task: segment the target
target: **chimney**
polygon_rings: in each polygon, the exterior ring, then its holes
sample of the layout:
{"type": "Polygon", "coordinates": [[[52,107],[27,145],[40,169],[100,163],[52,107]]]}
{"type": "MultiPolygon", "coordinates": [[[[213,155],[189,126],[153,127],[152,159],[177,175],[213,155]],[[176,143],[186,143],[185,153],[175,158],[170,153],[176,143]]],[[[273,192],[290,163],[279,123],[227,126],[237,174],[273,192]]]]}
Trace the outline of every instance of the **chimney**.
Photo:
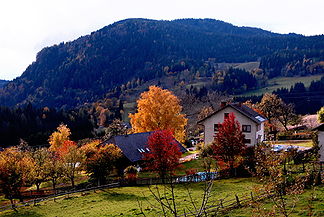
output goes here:
{"type": "Polygon", "coordinates": [[[221,108],[225,107],[227,104],[227,102],[226,101],[222,101],[221,104],[221,108]]]}

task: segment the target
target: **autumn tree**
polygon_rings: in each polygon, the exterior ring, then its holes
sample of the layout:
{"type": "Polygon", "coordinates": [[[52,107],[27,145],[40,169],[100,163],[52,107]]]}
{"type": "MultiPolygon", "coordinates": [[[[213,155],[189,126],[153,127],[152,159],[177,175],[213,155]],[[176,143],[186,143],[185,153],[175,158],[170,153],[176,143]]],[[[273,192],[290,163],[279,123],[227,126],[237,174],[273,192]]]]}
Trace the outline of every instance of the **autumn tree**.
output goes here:
{"type": "Polygon", "coordinates": [[[179,167],[179,160],[181,156],[180,148],[178,144],[175,140],[171,131],[167,130],[161,130],[153,133],[149,136],[148,142],[148,146],[149,152],[147,153],[143,153],[144,157],[145,163],[146,161],[147,169],[158,173],[161,178],[163,179],[170,175],[172,175],[175,169],[179,167]]]}
{"type": "Polygon", "coordinates": [[[281,98],[274,94],[272,94],[266,93],[263,97],[261,101],[257,106],[260,110],[263,115],[267,118],[270,124],[275,124],[273,123],[277,121],[286,129],[284,130],[288,130],[287,126],[291,123],[296,122],[297,118],[299,117],[295,114],[294,105],[292,104],[286,104],[281,98]]]}
{"type": "Polygon", "coordinates": [[[287,131],[289,130],[287,126],[291,123],[292,123],[298,119],[298,116],[295,114],[294,105],[290,103],[291,104],[287,104],[283,102],[281,102],[283,103],[279,106],[277,119],[285,129],[287,131]]]}
{"type": "Polygon", "coordinates": [[[60,124],[58,128],[57,126],[57,131],[53,132],[50,137],[49,140],[50,145],[51,145],[50,149],[54,151],[61,146],[62,146],[65,141],[69,140],[69,138],[71,134],[70,129],[66,126],[68,125],[60,124]]]}
{"type": "Polygon", "coordinates": [[[125,178],[129,180],[133,180],[137,178],[138,172],[137,168],[136,167],[131,165],[132,166],[127,166],[129,167],[125,168],[124,173],[125,178]]]}
{"type": "Polygon", "coordinates": [[[210,106],[206,106],[202,108],[198,115],[198,119],[200,120],[205,118],[214,112],[213,108],[210,106]]]}
{"type": "Polygon", "coordinates": [[[260,204],[255,204],[255,205],[261,213],[255,216],[278,216],[275,214],[279,213],[283,216],[288,217],[295,207],[298,200],[297,195],[303,192],[305,185],[306,180],[308,179],[309,174],[298,175],[288,171],[283,166],[291,153],[287,152],[282,152],[278,153],[273,151],[271,144],[258,144],[255,148],[255,174],[260,180],[261,186],[255,187],[256,192],[266,193],[270,199],[274,203],[273,209],[269,210],[265,207],[260,207],[259,208],[260,204]],[[287,195],[291,194],[292,200],[287,200],[286,194],[287,195]]]}
{"type": "Polygon", "coordinates": [[[97,152],[98,148],[98,147],[101,142],[100,140],[94,140],[89,142],[88,142],[82,146],[80,147],[85,154],[87,160],[88,159],[90,158],[97,152]]]}
{"type": "Polygon", "coordinates": [[[181,114],[182,107],[180,105],[179,99],[168,90],[164,90],[159,87],[154,86],[150,86],[148,91],[141,94],[140,98],[137,102],[138,111],[134,114],[129,115],[132,128],[134,133],[154,131],[157,130],[170,130],[174,132],[174,135],[177,140],[183,142],[185,137],[185,128],[187,121],[184,114],[181,114]]]}
{"type": "Polygon", "coordinates": [[[118,119],[114,119],[112,123],[108,125],[108,126],[105,131],[105,134],[104,139],[109,139],[114,136],[120,135],[124,135],[127,134],[127,129],[126,125],[122,121],[118,119]]]}
{"type": "Polygon", "coordinates": [[[46,148],[40,148],[30,152],[30,155],[34,162],[34,165],[32,169],[32,182],[36,185],[37,191],[39,191],[40,185],[46,180],[48,176],[47,168],[47,163],[50,159],[50,154],[48,149],[46,148]]]}
{"type": "Polygon", "coordinates": [[[324,123],[324,107],[322,107],[317,113],[317,117],[319,122],[322,123],[324,123]]]}
{"type": "Polygon", "coordinates": [[[278,117],[278,112],[280,107],[282,103],[282,99],[280,98],[276,95],[275,94],[265,93],[261,100],[262,101],[258,104],[258,108],[262,111],[262,114],[266,117],[270,124],[278,117]]]}
{"type": "Polygon", "coordinates": [[[30,156],[24,152],[20,151],[15,147],[11,147],[6,149],[0,153],[0,185],[1,191],[5,196],[5,198],[9,199],[12,205],[14,204],[13,198],[17,197],[22,200],[20,191],[23,186],[29,183],[31,176],[31,171],[33,167],[34,163],[30,156]]]}
{"type": "Polygon", "coordinates": [[[56,191],[56,186],[58,182],[59,179],[63,177],[64,171],[64,165],[63,161],[59,156],[57,152],[51,151],[49,153],[49,158],[45,165],[46,173],[47,176],[50,181],[51,181],[54,192],[56,191]]]}
{"type": "Polygon", "coordinates": [[[85,159],[85,155],[82,149],[78,148],[78,147],[75,142],[69,141],[65,141],[61,147],[60,148],[58,153],[60,158],[63,162],[63,172],[66,177],[70,179],[73,189],[75,186],[75,178],[76,174],[82,170],[82,163],[83,165],[85,159]]]}
{"type": "Polygon", "coordinates": [[[85,163],[86,167],[86,171],[90,174],[90,178],[94,181],[98,183],[98,185],[100,185],[104,183],[106,183],[108,177],[112,172],[118,161],[122,156],[122,153],[120,149],[116,146],[112,144],[108,144],[108,145],[96,147],[95,151],[90,155],[89,156],[85,163]]]}
{"type": "Polygon", "coordinates": [[[231,175],[233,175],[235,166],[238,163],[242,160],[242,156],[247,147],[244,141],[244,136],[241,129],[239,122],[235,118],[234,113],[230,113],[228,118],[226,118],[222,124],[220,124],[219,130],[215,137],[212,147],[214,153],[214,157],[215,157],[217,161],[224,162],[229,168],[231,175]]]}

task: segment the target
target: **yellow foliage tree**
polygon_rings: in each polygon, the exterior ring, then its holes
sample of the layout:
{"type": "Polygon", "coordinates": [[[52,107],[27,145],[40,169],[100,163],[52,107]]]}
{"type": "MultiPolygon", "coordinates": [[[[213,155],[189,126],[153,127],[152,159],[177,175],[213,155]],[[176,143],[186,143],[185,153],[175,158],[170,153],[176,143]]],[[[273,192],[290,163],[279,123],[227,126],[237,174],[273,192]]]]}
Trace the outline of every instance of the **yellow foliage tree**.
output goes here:
{"type": "Polygon", "coordinates": [[[159,87],[155,86],[150,86],[148,92],[143,92],[137,102],[138,112],[134,114],[129,115],[132,128],[134,133],[146,132],[158,130],[169,130],[173,131],[176,139],[181,142],[184,142],[185,136],[185,128],[187,121],[184,114],[181,114],[182,107],[180,105],[179,99],[168,90],[164,90],[159,87]]]}
{"type": "Polygon", "coordinates": [[[69,140],[69,138],[71,134],[70,129],[64,124],[60,124],[58,128],[57,127],[57,131],[53,132],[49,138],[50,148],[51,151],[55,151],[61,146],[62,146],[65,141],[69,140]]]}
{"type": "Polygon", "coordinates": [[[13,199],[18,196],[22,202],[21,189],[24,185],[30,184],[32,177],[32,170],[34,165],[34,161],[30,157],[28,153],[24,151],[20,151],[17,147],[10,147],[12,148],[7,148],[0,152],[0,191],[4,194],[6,198],[10,200],[12,205],[14,203],[13,199]]]}

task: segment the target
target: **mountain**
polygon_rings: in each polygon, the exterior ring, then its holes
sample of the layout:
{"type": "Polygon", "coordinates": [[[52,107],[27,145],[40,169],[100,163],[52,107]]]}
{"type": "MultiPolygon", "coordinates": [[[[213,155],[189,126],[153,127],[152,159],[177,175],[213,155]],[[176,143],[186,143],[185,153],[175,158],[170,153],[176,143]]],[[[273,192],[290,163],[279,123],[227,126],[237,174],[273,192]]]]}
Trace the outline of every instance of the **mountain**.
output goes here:
{"type": "Polygon", "coordinates": [[[0,88],[4,87],[9,81],[5,80],[0,80],[0,88]]]}
{"type": "MultiPolygon", "coordinates": [[[[102,98],[110,90],[119,90],[122,85],[138,83],[167,76],[173,76],[180,72],[187,71],[192,74],[201,73],[200,68],[205,66],[206,62],[213,67],[218,63],[233,63],[255,61],[261,61],[260,69],[270,77],[278,76],[286,66],[292,62],[299,62],[306,58],[310,63],[324,60],[324,35],[307,37],[295,34],[278,34],[256,28],[244,27],[239,27],[221,21],[209,19],[185,19],[170,21],[162,21],[143,19],[127,19],[115,23],[70,42],[63,43],[42,49],[37,55],[36,61],[29,65],[22,75],[9,83],[0,90],[0,104],[10,106],[32,103],[37,106],[47,106],[61,108],[67,108],[76,106],[102,98]]],[[[212,77],[213,70],[209,70],[206,76],[212,77]]],[[[311,72],[307,71],[307,73],[319,72],[312,68],[311,72]]],[[[296,72],[292,71],[292,75],[296,72]]]]}

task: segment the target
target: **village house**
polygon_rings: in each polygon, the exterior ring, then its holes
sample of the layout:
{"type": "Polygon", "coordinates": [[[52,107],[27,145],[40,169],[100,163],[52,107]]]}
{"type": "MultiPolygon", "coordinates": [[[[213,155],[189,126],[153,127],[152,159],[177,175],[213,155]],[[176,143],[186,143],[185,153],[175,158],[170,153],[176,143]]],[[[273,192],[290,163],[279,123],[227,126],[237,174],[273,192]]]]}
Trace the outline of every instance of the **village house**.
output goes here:
{"type": "MultiPolygon", "coordinates": [[[[113,144],[121,149],[122,152],[128,162],[125,164],[131,165],[135,165],[139,166],[140,165],[143,158],[143,154],[146,153],[150,152],[149,148],[146,146],[148,146],[148,142],[149,136],[154,132],[146,132],[142,133],[138,133],[125,135],[121,135],[115,136],[103,142],[101,145],[113,144]]],[[[182,153],[186,152],[186,149],[181,145],[182,144],[175,139],[174,140],[178,145],[182,153]]]]}
{"type": "Polygon", "coordinates": [[[322,124],[320,125],[313,130],[316,130],[318,133],[318,140],[320,148],[319,155],[320,153],[320,156],[319,161],[324,162],[324,124],[322,124]]]}
{"type": "Polygon", "coordinates": [[[249,146],[254,145],[264,140],[264,123],[267,119],[257,112],[247,106],[240,103],[230,103],[222,102],[220,108],[216,111],[198,122],[200,124],[204,126],[204,145],[211,144],[214,140],[214,136],[218,131],[220,124],[224,122],[224,120],[228,117],[230,113],[234,113],[236,120],[240,123],[242,132],[245,136],[245,143],[249,146]]]}

